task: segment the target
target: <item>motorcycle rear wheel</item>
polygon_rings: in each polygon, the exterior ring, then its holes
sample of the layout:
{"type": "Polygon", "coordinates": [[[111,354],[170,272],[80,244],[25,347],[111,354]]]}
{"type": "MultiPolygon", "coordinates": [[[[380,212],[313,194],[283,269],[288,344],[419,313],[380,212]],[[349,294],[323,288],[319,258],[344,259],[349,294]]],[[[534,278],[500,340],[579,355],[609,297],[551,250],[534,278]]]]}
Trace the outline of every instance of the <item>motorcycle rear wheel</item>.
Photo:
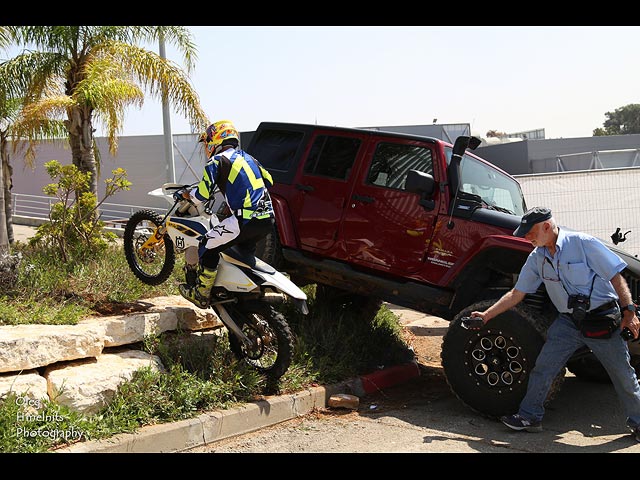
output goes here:
{"type": "Polygon", "coordinates": [[[292,361],[294,349],[294,336],[283,315],[275,310],[271,305],[258,301],[248,301],[232,306],[227,303],[226,307],[229,314],[247,337],[252,341],[251,346],[247,347],[230,331],[229,338],[230,349],[238,359],[244,361],[259,372],[266,375],[272,379],[277,380],[285,374],[292,361]]]}
{"type": "Polygon", "coordinates": [[[171,274],[175,265],[175,252],[173,243],[166,233],[162,239],[148,248],[142,249],[143,245],[155,232],[162,222],[162,216],[151,210],[141,210],[133,214],[129,219],[126,225],[123,236],[124,251],[127,262],[132,272],[139,280],[148,285],[159,285],[166,281],[171,274]]]}

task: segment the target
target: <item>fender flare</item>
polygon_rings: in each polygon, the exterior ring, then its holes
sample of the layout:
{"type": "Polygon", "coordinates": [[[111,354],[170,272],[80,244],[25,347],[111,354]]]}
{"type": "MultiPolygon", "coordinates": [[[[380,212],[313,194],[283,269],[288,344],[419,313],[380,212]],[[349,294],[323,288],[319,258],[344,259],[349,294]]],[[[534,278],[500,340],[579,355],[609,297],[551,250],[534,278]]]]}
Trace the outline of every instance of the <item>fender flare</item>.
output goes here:
{"type": "Polygon", "coordinates": [[[290,210],[285,199],[272,193],[271,198],[276,220],[276,227],[279,237],[280,242],[282,246],[296,248],[298,245],[296,233],[291,217],[290,210]]]}
{"type": "MultiPolygon", "coordinates": [[[[511,252],[526,259],[533,249],[532,244],[526,240],[508,235],[492,235],[484,238],[471,249],[469,249],[464,257],[459,259],[455,266],[448,271],[442,278],[442,284],[453,287],[462,272],[485,252],[500,250],[511,252]]],[[[524,262],[513,269],[518,273],[524,262]]]]}

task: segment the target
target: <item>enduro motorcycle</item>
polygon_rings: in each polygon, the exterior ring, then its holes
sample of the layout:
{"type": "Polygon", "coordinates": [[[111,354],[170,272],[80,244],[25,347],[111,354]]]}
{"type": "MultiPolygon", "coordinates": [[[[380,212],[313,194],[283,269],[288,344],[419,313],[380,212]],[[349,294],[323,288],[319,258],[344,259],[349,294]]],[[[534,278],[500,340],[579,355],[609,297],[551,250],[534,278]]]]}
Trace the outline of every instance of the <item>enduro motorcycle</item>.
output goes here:
{"type": "MultiPolygon", "coordinates": [[[[229,332],[228,338],[231,350],[238,359],[243,360],[260,372],[274,379],[280,378],[288,369],[292,360],[294,345],[293,334],[284,316],[274,308],[273,303],[286,299],[304,314],[308,313],[306,294],[285,275],[255,256],[249,256],[234,246],[221,252],[216,276],[208,302],[229,332]]],[[[163,197],[172,205],[163,217],[151,209],[140,210],[132,214],[126,225],[123,236],[125,257],[132,272],[142,282],[149,285],[158,285],[166,281],[173,271],[177,254],[185,254],[185,273],[194,281],[197,275],[199,241],[211,227],[212,214],[221,219],[230,213],[223,195],[217,190],[210,200],[197,206],[189,200],[181,198],[180,193],[195,186],[168,183],[152,191],[148,195],[163,197]]]]}

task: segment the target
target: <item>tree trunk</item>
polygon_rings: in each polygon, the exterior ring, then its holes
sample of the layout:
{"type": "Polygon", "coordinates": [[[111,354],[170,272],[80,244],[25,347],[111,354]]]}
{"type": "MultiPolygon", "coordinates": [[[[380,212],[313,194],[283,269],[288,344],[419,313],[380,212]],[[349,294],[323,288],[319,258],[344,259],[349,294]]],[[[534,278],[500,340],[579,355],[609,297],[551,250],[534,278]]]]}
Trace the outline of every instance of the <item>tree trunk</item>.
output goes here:
{"type": "Polygon", "coordinates": [[[91,108],[74,107],[68,111],[68,117],[67,128],[69,132],[73,163],[80,171],[91,174],[90,183],[90,192],[97,196],[98,192],[97,186],[98,184],[96,163],[95,159],[93,131],[91,119],[91,108]]]}
{"type": "MultiPolygon", "coordinates": [[[[12,186],[12,180],[13,168],[12,168],[9,155],[7,153],[6,158],[2,158],[2,168],[3,172],[1,174],[4,178],[4,185],[0,184],[0,188],[4,188],[4,211],[9,245],[13,244],[15,240],[13,228],[13,222],[12,217],[13,217],[12,186]]],[[[0,210],[0,215],[2,215],[2,210],[0,210]]]]}
{"type": "Polygon", "coordinates": [[[0,131],[0,156],[2,160],[2,168],[0,168],[0,186],[4,187],[0,189],[0,255],[7,253],[9,250],[9,243],[5,210],[4,185],[5,185],[4,176],[4,167],[5,159],[8,158],[6,133],[0,131]]]}

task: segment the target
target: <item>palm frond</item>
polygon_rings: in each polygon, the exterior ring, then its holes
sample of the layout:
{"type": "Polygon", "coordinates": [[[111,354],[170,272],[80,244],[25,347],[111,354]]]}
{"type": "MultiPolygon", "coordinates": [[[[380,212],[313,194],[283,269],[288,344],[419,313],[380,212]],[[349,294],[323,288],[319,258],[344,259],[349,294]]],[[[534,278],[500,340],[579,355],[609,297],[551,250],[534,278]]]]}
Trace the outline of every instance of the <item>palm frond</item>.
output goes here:
{"type": "Polygon", "coordinates": [[[104,54],[110,54],[127,71],[131,74],[140,85],[154,97],[164,101],[169,101],[178,111],[188,117],[191,125],[197,129],[204,129],[208,123],[208,119],[200,104],[199,98],[188,77],[185,73],[175,62],[162,58],[156,53],[137,46],[118,42],[112,42],[105,45],[104,54]]]}
{"type": "Polygon", "coordinates": [[[46,88],[52,84],[61,84],[64,77],[66,59],[59,53],[35,52],[27,52],[17,56],[0,64],[0,78],[4,79],[7,90],[12,96],[28,98],[38,98],[46,88]]]}

